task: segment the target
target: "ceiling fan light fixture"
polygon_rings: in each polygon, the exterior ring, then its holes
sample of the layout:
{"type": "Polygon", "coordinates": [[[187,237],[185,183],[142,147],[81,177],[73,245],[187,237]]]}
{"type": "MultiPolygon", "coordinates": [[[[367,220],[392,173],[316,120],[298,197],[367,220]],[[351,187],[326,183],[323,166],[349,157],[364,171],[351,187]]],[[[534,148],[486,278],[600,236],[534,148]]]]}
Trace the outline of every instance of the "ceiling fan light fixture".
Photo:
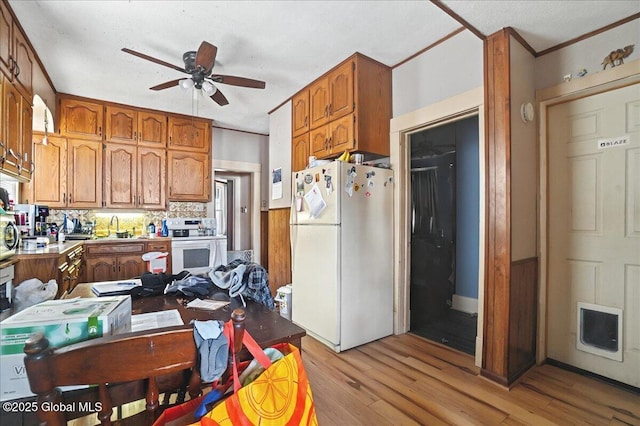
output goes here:
{"type": "Polygon", "coordinates": [[[185,78],[187,79],[180,80],[179,84],[181,88],[185,89],[189,89],[194,87],[194,81],[190,78],[185,78]]]}
{"type": "Polygon", "coordinates": [[[210,96],[216,93],[217,89],[215,85],[208,81],[204,81],[202,84],[202,89],[204,93],[208,96],[210,96]]]}

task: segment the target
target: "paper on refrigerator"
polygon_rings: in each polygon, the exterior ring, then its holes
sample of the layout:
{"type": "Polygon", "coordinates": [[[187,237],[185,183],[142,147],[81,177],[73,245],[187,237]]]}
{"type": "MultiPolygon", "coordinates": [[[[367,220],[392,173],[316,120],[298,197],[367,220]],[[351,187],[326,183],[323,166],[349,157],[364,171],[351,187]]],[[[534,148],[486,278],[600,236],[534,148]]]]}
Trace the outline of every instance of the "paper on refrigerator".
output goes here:
{"type": "Polygon", "coordinates": [[[308,205],[311,218],[318,218],[322,212],[327,206],[326,202],[323,198],[317,183],[314,183],[313,187],[303,196],[308,205]]]}

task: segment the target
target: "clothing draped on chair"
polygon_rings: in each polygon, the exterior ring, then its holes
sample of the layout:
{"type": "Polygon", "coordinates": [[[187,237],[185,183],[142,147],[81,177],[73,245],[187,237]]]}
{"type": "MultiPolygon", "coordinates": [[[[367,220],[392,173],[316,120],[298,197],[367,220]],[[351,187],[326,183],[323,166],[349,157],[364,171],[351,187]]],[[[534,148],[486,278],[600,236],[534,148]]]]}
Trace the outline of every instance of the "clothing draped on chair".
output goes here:
{"type": "Polygon", "coordinates": [[[250,262],[239,259],[236,259],[228,264],[218,266],[210,275],[214,284],[221,288],[235,288],[234,284],[241,284],[236,287],[238,287],[242,296],[252,300],[265,306],[271,310],[275,310],[275,303],[269,287],[268,273],[262,266],[254,262],[250,262]],[[241,278],[241,283],[237,283],[234,281],[241,278]]]}

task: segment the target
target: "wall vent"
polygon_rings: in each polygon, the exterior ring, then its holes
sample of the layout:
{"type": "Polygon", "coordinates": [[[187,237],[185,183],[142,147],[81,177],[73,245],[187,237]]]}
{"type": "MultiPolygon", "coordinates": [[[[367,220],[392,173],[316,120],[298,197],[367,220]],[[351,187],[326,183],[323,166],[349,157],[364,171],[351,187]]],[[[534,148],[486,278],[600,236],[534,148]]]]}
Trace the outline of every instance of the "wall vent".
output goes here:
{"type": "Polygon", "coordinates": [[[577,309],[577,319],[578,329],[576,334],[577,340],[577,349],[583,351],[607,358],[622,362],[623,346],[622,338],[623,316],[623,310],[616,308],[586,303],[582,302],[578,302],[577,309]]]}

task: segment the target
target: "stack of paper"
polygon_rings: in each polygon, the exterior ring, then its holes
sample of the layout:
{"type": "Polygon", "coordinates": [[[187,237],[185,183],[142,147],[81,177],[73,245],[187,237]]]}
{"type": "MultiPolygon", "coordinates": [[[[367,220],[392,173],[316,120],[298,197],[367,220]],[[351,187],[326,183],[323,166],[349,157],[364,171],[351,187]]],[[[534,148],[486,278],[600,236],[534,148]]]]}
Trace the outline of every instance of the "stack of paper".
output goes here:
{"type": "Polygon", "coordinates": [[[115,281],[97,282],[92,284],[92,292],[98,296],[103,296],[126,295],[130,294],[132,289],[137,286],[143,285],[140,279],[132,279],[130,280],[121,280],[115,281]]]}

